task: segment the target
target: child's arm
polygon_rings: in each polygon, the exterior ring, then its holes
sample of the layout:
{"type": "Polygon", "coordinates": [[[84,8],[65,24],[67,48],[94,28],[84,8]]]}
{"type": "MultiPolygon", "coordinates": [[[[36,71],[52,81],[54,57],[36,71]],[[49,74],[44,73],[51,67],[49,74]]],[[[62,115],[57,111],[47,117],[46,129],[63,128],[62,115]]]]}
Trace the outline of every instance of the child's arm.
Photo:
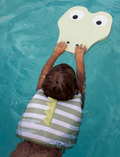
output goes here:
{"type": "Polygon", "coordinates": [[[83,104],[82,102],[83,105],[82,108],[84,107],[84,103],[85,91],[84,82],[85,84],[85,77],[84,62],[84,54],[87,49],[86,46],[82,46],[82,43],[80,46],[76,46],[75,49],[75,55],[77,70],[77,80],[78,88],[80,91],[82,95],[83,104]]]}
{"type": "Polygon", "coordinates": [[[46,63],[43,68],[41,72],[41,75],[40,75],[38,84],[36,90],[40,89],[43,81],[44,81],[46,75],[50,70],[53,66],[54,63],[58,57],[62,54],[65,49],[67,45],[67,44],[64,43],[66,42],[61,42],[57,43],[57,44],[51,56],[46,63]]]}

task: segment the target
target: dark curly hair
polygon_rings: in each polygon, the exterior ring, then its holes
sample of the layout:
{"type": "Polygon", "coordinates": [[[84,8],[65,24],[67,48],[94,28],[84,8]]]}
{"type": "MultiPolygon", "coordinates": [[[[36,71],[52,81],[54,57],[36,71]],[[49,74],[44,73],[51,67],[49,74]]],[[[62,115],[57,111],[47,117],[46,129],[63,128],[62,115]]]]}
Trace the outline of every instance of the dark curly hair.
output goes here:
{"type": "Polygon", "coordinates": [[[60,64],[56,66],[51,69],[46,76],[42,84],[42,88],[44,92],[45,95],[48,96],[49,96],[58,100],[63,100],[63,101],[72,99],[74,97],[76,89],[78,90],[77,82],[75,73],[72,67],[67,64],[60,64]]]}
{"type": "Polygon", "coordinates": [[[47,147],[49,146],[43,146],[39,144],[37,144],[27,141],[22,141],[24,142],[20,142],[16,147],[16,150],[13,152],[11,152],[10,157],[62,157],[62,150],[57,148],[47,147]]]}

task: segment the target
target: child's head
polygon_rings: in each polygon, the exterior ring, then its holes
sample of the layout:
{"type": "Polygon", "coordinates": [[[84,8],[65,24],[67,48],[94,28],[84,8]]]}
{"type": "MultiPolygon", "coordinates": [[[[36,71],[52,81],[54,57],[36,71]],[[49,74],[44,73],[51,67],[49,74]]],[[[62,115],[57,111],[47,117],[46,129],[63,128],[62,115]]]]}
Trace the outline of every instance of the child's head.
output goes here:
{"type": "Polygon", "coordinates": [[[77,85],[76,76],[74,71],[72,67],[67,64],[60,64],[56,66],[51,69],[46,76],[44,81],[42,85],[42,89],[43,89],[45,95],[48,96],[49,96],[58,100],[63,100],[63,101],[72,99],[78,89],[77,85]]]}

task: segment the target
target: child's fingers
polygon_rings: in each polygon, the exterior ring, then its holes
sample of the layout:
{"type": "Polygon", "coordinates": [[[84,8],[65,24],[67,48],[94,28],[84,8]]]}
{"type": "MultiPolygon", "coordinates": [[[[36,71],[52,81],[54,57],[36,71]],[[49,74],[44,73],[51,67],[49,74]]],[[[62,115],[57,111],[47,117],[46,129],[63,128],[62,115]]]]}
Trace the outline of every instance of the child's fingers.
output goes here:
{"type": "Polygon", "coordinates": [[[68,44],[64,44],[66,43],[62,41],[58,43],[57,46],[61,48],[68,46],[66,45],[68,44]]]}
{"type": "Polygon", "coordinates": [[[80,44],[80,46],[77,46],[81,49],[83,45],[84,44],[80,44]]]}
{"type": "Polygon", "coordinates": [[[58,44],[57,42],[57,46],[60,47],[61,43],[60,41],[58,44]]]}
{"type": "Polygon", "coordinates": [[[64,49],[68,46],[67,45],[66,43],[62,41],[60,46],[63,50],[64,49]]]}
{"type": "Polygon", "coordinates": [[[85,51],[87,50],[87,48],[85,44],[84,47],[82,43],[80,46],[78,46],[76,47],[85,51]]]}
{"type": "Polygon", "coordinates": [[[67,45],[64,41],[64,49],[66,49],[67,45]]]}
{"type": "Polygon", "coordinates": [[[75,46],[76,49],[82,49],[82,46],[84,45],[80,44],[80,46],[75,46]]]}
{"type": "Polygon", "coordinates": [[[87,50],[86,44],[82,49],[85,51],[87,50]]]}

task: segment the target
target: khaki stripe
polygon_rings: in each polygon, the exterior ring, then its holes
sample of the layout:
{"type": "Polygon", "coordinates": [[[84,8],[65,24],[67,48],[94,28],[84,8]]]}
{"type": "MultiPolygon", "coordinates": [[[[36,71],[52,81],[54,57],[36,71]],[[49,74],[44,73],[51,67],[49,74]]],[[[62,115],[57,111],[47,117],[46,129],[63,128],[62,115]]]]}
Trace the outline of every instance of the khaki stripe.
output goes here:
{"type": "MultiPolygon", "coordinates": [[[[59,109],[60,110],[71,114],[74,115],[80,118],[82,118],[82,113],[78,112],[76,110],[73,110],[71,109],[71,110],[69,109],[69,113],[67,108],[59,105],[57,105],[57,109],[59,109]]],[[[29,108],[26,108],[26,110],[25,110],[26,113],[37,113],[37,114],[45,115],[46,117],[47,115],[45,114],[45,110],[39,109],[38,108],[31,108],[29,107],[29,108]]],[[[54,118],[55,114],[57,114],[57,113],[54,113],[53,118],[54,118]]],[[[59,117],[61,119],[62,116],[61,115],[59,117]]],[[[59,114],[58,114],[59,115],[59,114]]]]}
{"type": "MultiPolygon", "coordinates": [[[[62,102],[68,104],[66,103],[75,105],[79,107],[80,106],[81,108],[81,103],[80,102],[72,101],[59,101],[57,102],[62,102]]],[[[36,95],[37,94],[38,94],[47,98],[48,97],[44,95],[41,91],[37,91],[36,95]]],[[[81,98],[81,96],[79,95],[75,95],[74,98],[82,99],[81,98]]],[[[33,99],[34,99],[34,98],[33,97],[33,99]]],[[[35,99],[36,99],[36,98],[35,97],[35,99]]],[[[40,99],[39,98],[39,100],[40,100],[40,99]]]]}
{"type": "Polygon", "coordinates": [[[66,117],[56,114],[54,114],[54,118],[58,120],[60,120],[69,124],[73,125],[74,123],[74,126],[79,127],[80,126],[80,122],[75,121],[72,119],[70,119],[66,117]]]}
{"type": "MultiPolygon", "coordinates": [[[[67,101],[69,102],[65,101],[58,101],[58,104],[62,103],[61,102],[66,104],[67,110],[69,107],[69,105],[67,104],[73,105],[79,107],[81,107],[81,103],[80,102],[72,101],[67,101]],[[68,105],[68,106],[67,107],[67,105],[68,105]]],[[[28,103],[32,103],[41,104],[47,106],[47,102],[49,102],[49,99],[48,101],[36,98],[32,98],[32,100],[28,103]]],[[[64,106],[60,105],[61,106],[63,107],[64,106]]]]}
{"type": "Polygon", "coordinates": [[[29,103],[33,103],[40,104],[47,106],[47,101],[41,99],[33,98],[32,99],[29,103]]]}
{"type": "MultiPolygon", "coordinates": [[[[74,135],[78,132],[80,131],[72,130],[69,128],[67,128],[58,124],[51,123],[51,126],[49,126],[53,129],[64,132],[64,133],[68,132],[68,134],[74,135]]],[[[23,119],[22,117],[20,121],[23,122],[21,121],[25,122],[29,122],[42,125],[45,126],[47,126],[44,122],[43,120],[39,120],[35,118],[31,118],[23,117],[23,119]]],[[[73,126],[74,126],[74,125],[73,124],[73,126]]]]}
{"type": "MultiPolygon", "coordinates": [[[[76,133],[80,131],[72,130],[69,128],[64,127],[59,125],[58,123],[58,125],[53,123],[52,123],[50,127],[50,128],[54,129],[58,131],[62,131],[61,132],[73,135],[74,135],[78,134],[76,133]]],[[[38,122],[34,121],[36,120],[32,118],[30,119],[31,118],[27,119],[29,118],[23,118],[19,121],[22,122],[26,122],[31,123],[32,126],[32,123],[40,125],[47,127],[47,126],[44,122],[43,120],[39,120],[38,122]]],[[[49,127],[48,128],[49,130],[49,127]]]]}
{"type": "Polygon", "coordinates": [[[68,134],[66,129],[66,133],[59,131],[61,130],[55,130],[57,129],[50,128],[47,126],[46,126],[39,124],[32,123],[28,122],[22,122],[24,121],[18,123],[18,124],[20,127],[27,128],[27,130],[31,129],[34,130],[35,133],[35,130],[40,133],[39,131],[46,131],[51,134],[54,134],[56,136],[60,136],[65,138],[74,139],[75,139],[76,136],[68,134]]]}
{"type": "Polygon", "coordinates": [[[78,94],[79,95],[75,95],[74,98],[82,98],[82,96],[78,94]]]}
{"type": "MultiPolygon", "coordinates": [[[[58,101],[58,104],[63,103],[65,103],[66,104],[66,108],[68,103],[69,104],[79,107],[81,107],[81,103],[76,101],[58,101]]],[[[79,98],[80,100],[80,97],[79,98]]]]}
{"type": "Polygon", "coordinates": [[[55,124],[52,123],[50,127],[53,129],[60,131],[64,133],[65,133],[76,136],[76,135],[78,131],[72,130],[70,128],[66,128],[62,126],[55,124]]]}
{"type": "MultiPolygon", "coordinates": [[[[80,114],[82,112],[77,111],[73,109],[69,108],[69,113],[68,111],[68,107],[67,107],[57,104],[57,107],[55,108],[62,110],[60,111],[65,111],[66,112],[74,115],[78,117],[80,116],[80,118],[82,118],[80,114]]],[[[44,102],[44,104],[40,103],[38,103],[38,99],[35,99],[29,103],[34,103],[41,104],[47,106],[45,103],[47,102],[44,102]]],[[[39,112],[40,114],[41,112],[40,113],[39,111],[43,109],[40,109],[36,108],[36,109],[34,108],[35,111],[34,110],[34,114],[35,112],[37,113],[38,113],[39,112]],[[37,110],[39,110],[37,112],[36,111],[37,110]]],[[[34,109],[29,107],[26,109],[26,112],[29,112],[29,109],[33,109],[32,110],[34,109]]]]}
{"type": "MultiPolygon", "coordinates": [[[[47,106],[46,101],[44,100],[39,99],[35,98],[33,98],[30,102],[30,103],[34,103],[41,104],[47,106]]],[[[78,102],[68,101],[59,101],[67,104],[65,105],[67,106],[68,103],[69,104],[79,107],[82,105],[78,102]]],[[[61,105],[57,105],[57,108],[63,111],[68,112],[68,107],[63,106],[61,105]]],[[[73,114],[74,113],[74,109],[69,109],[69,113],[73,114]]],[[[39,91],[38,90],[37,94],[42,95],[45,97],[43,93],[39,91]]],[[[76,114],[74,115],[79,116],[79,110],[77,114],[77,112],[75,112],[76,114]]],[[[79,96],[75,96],[75,98],[79,98],[81,96],[77,95],[79,96]]],[[[59,102],[58,101],[58,103],[59,103],[59,102]]],[[[76,110],[75,109],[75,111],[76,111],[76,110]]]]}
{"type": "Polygon", "coordinates": [[[48,133],[47,132],[46,137],[51,139],[54,140],[61,141],[67,143],[76,144],[77,140],[77,138],[75,139],[71,139],[59,136],[53,135],[55,134],[48,133]]]}
{"type": "Polygon", "coordinates": [[[71,108],[67,109],[69,108],[58,104],[57,103],[57,107],[56,108],[60,110],[71,114],[81,118],[82,117],[80,117],[82,113],[73,109],[69,109],[71,108]]]}
{"type": "Polygon", "coordinates": [[[35,113],[41,115],[47,116],[45,112],[46,111],[41,109],[35,108],[27,108],[25,111],[25,113],[35,113]]]}
{"type": "Polygon", "coordinates": [[[47,126],[43,120],[42,119],[32,118],[28,117],[30,118],[26,117],[22,117],[20,120],[20,122],[29,122],[42,125],[45,126],[47,126]]]}
{"type": "MultiPolygon", "coordinates": [[[[76,122],[75,120],[68,118],[64,116],[62,116],[58,114],[54,113],[53,119],[54,118],[58,120],[60,120],[69,124],[79,127],[80,123],[81,122],[76,122]],[[74,125],[74,123],[75,123],[75,124],[74,125]]],[[[37,113],[37,114],[46,116],[45,111],[40,109],[34,109],[34,110],[31,108],[27,108],[25,112],[26,113],[37,113]]],[[[82,115],[80,112],[79,117],[82,117],[82,115]]],[[[34,119],[34,118],[33,117],[33,119],[34,119]]],[[[36,117],[36,119],[37,119],[37,118],[36,117]]]]}

